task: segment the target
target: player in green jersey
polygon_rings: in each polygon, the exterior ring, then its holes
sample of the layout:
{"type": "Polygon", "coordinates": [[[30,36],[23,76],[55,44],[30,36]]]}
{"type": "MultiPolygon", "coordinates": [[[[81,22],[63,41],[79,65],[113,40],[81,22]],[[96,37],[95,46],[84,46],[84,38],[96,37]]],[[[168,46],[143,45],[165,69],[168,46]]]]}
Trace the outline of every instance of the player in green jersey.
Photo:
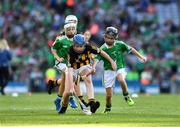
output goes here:
{"type": "Polygon", "coordinates": [[[104,73],[103,80],[106,91],[106,107],[104,113],[110,112],[112,104],[111,105],[112,92],[113,86],[115,82],[116,78],[117,79],[121,86],[123,93],[124,98],[128,105],[130,106],[134,105],[134,101],[131,98],[129,94],[127,85],[125,79],[127,73],[125,70],[124,53],[126,52],[130,53],[131,52],[138,57],[141,61],[146,62],[146,58],[143,56],[136,50],[132,47],[126,44],[122,41],[116,40],[118,34],[118,30],[116,28],[112,27],[107,27],[104,35],[104,39],[105,43],[101,46],[101,49],[104,51],[116,62],[117,66],[117,71],[113,71],[111,67],[111,64],[105,59],[99,56],[97,58],[96,64],[93,65],[96,66],[97,62],[97,61],[102,60],[104,61],[104,73]]]}
{"type": "MultiPolygon", "coordinates": [[[[54,101],[56,108],[57,111],[59,112],[61,106],[61,102],[64,90],[65,78],[63,74],[62,77],[63,78],[56,80],[49,80],[48,85],[48,93],[51,94],[52,89],[57,86],[59,87],[58,92],[58,94],[55,101],[54,101]]],[[[68,15],[65,19],[65,26],[72,23],[76,25],[77,28],[78,21],[77,17],[74,15],[68,15]]],[[[59,39],[63,39],[61,40],[65,43],[67,41],[67,37],[71,42],[73,35],[74,37],[74,33],[72,34],[68,34],[68,36],[65,34],[67,33],[64,29],[60,36],[58,36],[57,41],[57,43],[59,39]]],[[[77,104],[75,102],[73,98],[73,96],[71,96],[69,100],[69,103],[72,108],[77,108],[77,104]]],[[[81,92],[77,92],[78,94],[78,96],[83,103],[86,104],[86,103],[83,98],[83,96],[79,93],[81,92]]],[[[64,50],[62,53],[67,55],[67,51],[68,47],[65,52],[64,50]]],[[[61,63],[59,66],[63,66],[61,63]]],[[[67,65],[67,61],[66,59],[66,63],[67,65]]],[[[56,41],[55,42],[56,44],[56,41]]]]}
{"type": "MultiPolygon", "coordinates": [[[[64,90],[65,78],[65,73],[64,73],[67,69],[68,59],[68,55],[69,49],[72,44],[72,39],[73,37],[76,33],[76,24],[72,23],[67,23],[69,24],[65,24],[64,27],[65,35],[64,35],[57,37],[52,47],[52,52],[56,60],[55,61],[55,67],[56,67],[58,71],[62,72],[62,76],[60,80],[56,80],[57,83],[53,83],[56,84],[62,84],[59,88],[58,95],[55,101],[56,110],[59,112],[60,108],[60,106],[62,95],[64,90]]],[[[76,105],[72,97],[70,99],[70,106],[73,108],[77,108],[77,103],[76,105]]],[[[53,84],[50,82],[55,82],[53,81],[49,81],[49,84],[53,84]]],[[[53,86],[51,85],[47,85],[51,87],[53,86]]]]}

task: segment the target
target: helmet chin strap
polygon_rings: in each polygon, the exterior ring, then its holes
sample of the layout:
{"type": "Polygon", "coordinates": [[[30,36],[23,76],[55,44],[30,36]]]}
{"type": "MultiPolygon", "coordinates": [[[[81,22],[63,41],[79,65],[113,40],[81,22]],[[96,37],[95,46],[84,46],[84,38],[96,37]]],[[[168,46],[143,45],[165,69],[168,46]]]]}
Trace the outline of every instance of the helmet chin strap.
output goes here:
{"type": "Polygon", "coordinates": [[[73,39],[74,35],[66,35],[69,39],[73,39]]]}
{"type": "Polygon", "coordinates": [[[69,39],[72,41],[74,36],[75,35],[76,35],[77,31],[74,33],[74,35],[68,35],[67,35],[65,31],[65,34],[68,38],[69,39]]]}

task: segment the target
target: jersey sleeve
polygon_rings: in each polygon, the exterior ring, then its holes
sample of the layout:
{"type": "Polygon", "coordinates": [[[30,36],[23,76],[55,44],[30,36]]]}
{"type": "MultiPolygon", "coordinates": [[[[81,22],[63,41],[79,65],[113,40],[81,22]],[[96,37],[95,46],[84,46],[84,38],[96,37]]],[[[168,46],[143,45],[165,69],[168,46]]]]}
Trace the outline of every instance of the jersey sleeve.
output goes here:
{"type": "Polygon", "coordinates": [[[99,54],[95,56],[94,60],[97,61],[101,61],[102,60],[102,56],[99,54]]]}
{"type": "Polygon", "coordinates": [[[53,46],[52,44],[52,49],[56,50],[60,48],[62,45],[62,41],[61,43],[62,38],[60,36],[56,37],[56,41],[55,39],[53,46]]]}
{"type": "Polygon", "coordinates": [[[133,48],[122,41],[121,41],[119,42],[118,43],[121,48],[123,52],[127,52],[130,53],[132,49],[133,48]]]}

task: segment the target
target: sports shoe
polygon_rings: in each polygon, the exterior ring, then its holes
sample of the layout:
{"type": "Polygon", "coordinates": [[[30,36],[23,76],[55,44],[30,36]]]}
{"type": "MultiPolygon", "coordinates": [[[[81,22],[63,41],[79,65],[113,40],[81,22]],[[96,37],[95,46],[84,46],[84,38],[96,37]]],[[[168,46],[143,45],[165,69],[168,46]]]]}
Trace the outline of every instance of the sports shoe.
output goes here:
{"type": "Polygon", "coordinates": [[[53,80],[49,80],[47,84],[47,88],[48,94],[51,94],[54,87],[55,87],[54,82],[53,80]]]}
{"type": "Polygon", "coordinates": [[[108,108],[106,107],[104,112],[102,113],[106,113],[106,114],[110,112],[111,110],[111,108],[108,108]]]}
{"type": "Polygon", "coordinates": [[[83,113],[87,115],[91,115],[93,113],[88,109],[82,109],[83,113]]]}
{"type": "Polygon", "coordinates": [[[134,102],[130,96],[128,95],[129,96],[124,96],[125,101],[126,101],[129,106],[133,106],[134,104],[134,102]]]}
{"type": "Polygon", "coordinates": [[[98,108],[100,107],[100,103],[97,101],[95,102],[93,101],[89,103],[91,112],[94,113],[95,113],[98,108]]]}
{"type": "Polygon", "coordinates": [[[55,101],[54,102],[56,109],[57,112],[59,112],[61,108],[61,98],[57,97],[55,101]]]}
{"type": "Polygon", "coordinates": [[[82,100],[82,103],[87,107],[88,107],[88,103],[86,102],[84,101],[86,100],[82,100]]]}
{"type": "Polygon", "coordinates": [[[59,112],[57,113],[62,114],[64,114],[66,112],[67,108],[68,107],[62,106],[59,112]]]}
{"type": "Polygon", "coordinates": [[[72,108],[77,108],[78,107],[73,97],[71,96],[69,99],[69,104],[71,107],[72,108]]]}
{"type": "MultiPolygon", "coordinates": [[[[82,103],[87,107],[88,107],[88,103],[87,103],[83,100],[81,100],[82,103]]],[[[83,111],[83,108],[81,104],[80,106],[83,111]]]]}

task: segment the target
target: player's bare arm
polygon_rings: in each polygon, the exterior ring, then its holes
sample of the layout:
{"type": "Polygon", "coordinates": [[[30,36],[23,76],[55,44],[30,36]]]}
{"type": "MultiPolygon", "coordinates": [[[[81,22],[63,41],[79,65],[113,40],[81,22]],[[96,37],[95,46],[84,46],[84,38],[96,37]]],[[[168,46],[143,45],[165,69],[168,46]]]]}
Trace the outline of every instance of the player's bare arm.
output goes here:
{"type": "Polygon", "coordinates": [[[59,57],[56,51],[56,49],[55,51],[52,47],[51,50],[51,51],[57,61],[58,59],[59,62],[63,62],[64,60],[64,58],[59,57]]]}
{"type": "Polygon", "coordinates": [[[93,62],[92,66],[93,72],[94,74],[96,71],[96,66],[99,61],[98,59],[94,59],[93,62]]]}
{"type": "Polygon", "coordinates": [[[101,49],[100,55],[102,56],[110,62],[113,70],[115,71],[117,68],[117,66],[115,62],[107,53],[102,50],[101,49]]]}
{"type": "Polygon", "coordinates": [[[132,53],[136,55],[139,59],[141,61],[145,63],[147,61],[146,57],[140,54],[136,49],[132,48],[131,51],[132,49],[132,53]]]}

